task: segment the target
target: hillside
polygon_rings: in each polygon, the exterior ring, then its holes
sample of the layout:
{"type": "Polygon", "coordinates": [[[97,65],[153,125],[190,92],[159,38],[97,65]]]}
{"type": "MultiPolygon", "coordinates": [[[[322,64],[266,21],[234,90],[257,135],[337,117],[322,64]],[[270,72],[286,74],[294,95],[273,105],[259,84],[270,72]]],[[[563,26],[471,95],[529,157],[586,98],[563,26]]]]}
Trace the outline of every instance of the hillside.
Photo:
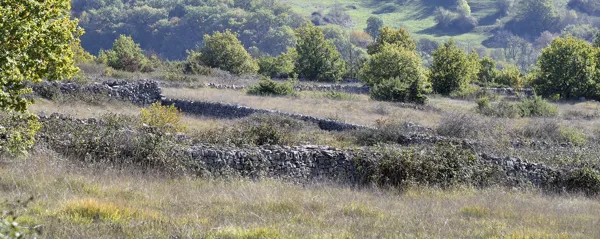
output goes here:
{"type": "Polygon", "coordinates": [[[357,30],[363,30],[366,26],[366,20],[371,16],[377,16],[383,19],[385,25],[395,28],[404,27],[412,33],[415,38],[426,38],[438,41],[445,41],[452,37],[458,41],[473,47],[480,46],[482,42],[491,36],[489,29],[497,20],[503,18],[500,12],[500,1],[496,0],[475,0],[469,1],[473,16],[479,20],[480,26],[475,29],[471,32],[460,34],[442,31],[436,28],[436,22],[434,18],[435,9],[439,6],[443,6],[449,9],[455,8],[454,4],[440,4],[441,1],[410,0],[390,2],[384,1],[341,0],[341,1],[326,0],[322,1],[312,0],[305,0],[295,1],[283,0],[281,1],[292,6],[292,9],[304,16],[309,16],[314,12],[328,12],[333,8],[341,6],[352,18],[355,23],[351,28],[357,30]]]}

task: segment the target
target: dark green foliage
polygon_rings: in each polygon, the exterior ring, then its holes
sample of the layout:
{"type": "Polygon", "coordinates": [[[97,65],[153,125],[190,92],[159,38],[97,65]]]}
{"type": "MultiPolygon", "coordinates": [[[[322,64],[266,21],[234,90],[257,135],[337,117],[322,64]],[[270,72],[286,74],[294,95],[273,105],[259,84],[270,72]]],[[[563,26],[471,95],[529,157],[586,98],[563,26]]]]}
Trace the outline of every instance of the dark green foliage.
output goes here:
{"type": "Polygon", "coordinates": [[[425,94],[425,90],[423,85],[420,81],[416,80],[410,83],[403,81],[398,78],[391,78],[380,82],[382,83],[377,84],[371,88],[370,93],[372,99],[380,101],[401,102],[407,102],[411,103],[424,104],[427,102],[427,98],[425,94]]]}
{"type": "Polygon", "coordinates": [[[435,186],[445,188],[457,185],[464,185],[485,186],[499,181],[500,175],[498,169],[487,165],[478,164],[477,157],[472,151],[461,146],[447,143],[441,143],[434,146],[420,147],[414,147],[407,149],[398,149],[389,147],[378,148],[377,152],[381,155],[374,166],[366,167],[362,169],[371,181],[381,186],[401,187],[414,184],[430,186],[435,186]]]}
{"type": "Polygon", "coordinates": [[[599,48],[600,48],[600,30],[599,30],[595,33],[594,37],[593,44],[594,47],[599,48]]]}
{"type": "Polygon", "coordinates": [[[517,5],[517,11],[515,19],[507,23],[506,27],[516,34],[523,36],[528,36],[531,38],[539,36],[541,32],[555,30],[558,24],[559,17],[554,7],[554,2],[551,0],[521,0],[517,5]]]}
{"type": "Polygon", "coordinates": [[[521,117],[553,117],[557,115],[558,111],[557,107],[543,99],[539,96],[535,96],[524,100],[518,106],[520,113],[521,117]]]}
{"type": "Polygon", "coordinates": [[[487,85],[495,83],[497,77],[498,77],[499,73],[498,69],[496,67],[496,62],[492,59],[488,57],[484,57],[486,58],[481,59],[479,64],[480,68],[477,77],[478,82],[482,84],[487,85]]]}
{"type": "Polygon", "coordinates": [[[252,86],[247,90],[247,94],[253,95],[270,96],[280,96],[293,95],[295,94],[294,87],[294,83],[290,81],[284,82],[277,82],[268,78],[263,77],[257,85],[252,86]]]}
{"type": "Polygon", "coordinates": [[[261,57],[258,61],[259,69],[258,73],[264,76],[272,78],[289,78],[293,76],[294,71],[294,67],[297,56],[295,49],[291,49],[287,52],[277,57],[261,57]]]}
{"type": "Polygon", "coordinates": [[[106,64],[111,67],[117,70],[121,70],[131,72],[139,72],[137,71],[149,72],[153,70],[148,59],[147,59],[139,45],[134,42],[130,36],[121,35],[113,44],[112,50],[110,50],[103,53],[106,54],[106,64]]]}
{"type": "Polygon", "coordinates": [[[392,78],[398,78],[405,83],[408,84],[416,80],[425,81],[425,71],[422,66],[421,59],[417,53],[413,50],[406,49],[393,44],[384,43],[384,45],[376,53],[371,55],[370,59],[366,62],[361,72],[361,77],[366,85],[373,86],[384,82],[392,78]]]}
{"type": "Polygon", "coordinates": [[[299,26],[304,20],[287,6],[279,2],[267,1],[245,1],[241,4],[234,1],[191,1],[169,0],[160,1],[148,0],[139,0],[135,1],[107,1],[99,4],[94,1],[78,1],[78,7],[73,7],[73,16],[80,19],[80,26],[86,29],[87,34],[82,37],[82,44],[85,49],[93,53],[109,48],[112,41],[120,34],[131,35],[135,41],[139,43],[143,49],[153,49],[162,57],[173,60],[186,58],[186,50],[203,45],[203,36],[217,31],[221,32],[229,29],[233,32],[237,33],[244,46],[248,48],[254,46],[258,47],[261,53],[272,55],[278,55],[289,47],[293,47],[294,37],[290,30],[299,26]]]}
{"type": "Polygon", "coordinates": [[[378,37],[380,29],[383,28],[384,24],[383,20],[381,18],[374,16],[372,16],[367,19],[367,27],[363,30],[367,33],[372,37],[375,39],[378,37]]]}
{"type": "Polygon", "coordinates": [[[543,96],[548,97],[559,94],[561,99],[571,99],[581,97],[596,99],[600,98],[597,89],[596,67],[598,63],[596,58],[597,50],[592,47],[589,43],[571,37],[555,39],[548,48],[544,49],[538,61],[539,72],[536,72],[536,78],[533,80],[532,85],[537,93],[543,96]]]}
{"type": "Polygon", "coordinates": [[[297,40],[296,49],[298,56],[295,66],[295,70],[299,77],[311,80],[333,82],[340,81],[345,69],[345,64],[340,53],[336,49],[332,42],[326,40],[322,30],[313,25],[305,25],[301,28],[297,29],[297,40]]]}
{"type": "Polygon", "coordinates": [[[478,62],[477,62],[455,44],[454,40],[451,40],[439,47],[433,54],[433,63],[430,69],[430,78],[434,92],[444,95],[448,95],[452,92],[465,90],[471,81],[477,76],[478,68],[478,62]]]}
{"type": "Polygon", "coordinates": [[[224,32],[215,32],[212,36],[206,35],[204,37],[204,45],[200,50],[200,54],[199,58],[204,65],[217,68],[236,74],[241,74],[256,73],[258,70],[258,65],[252,58],[245,49],[234,33],[228,30],[224,32]]]}
{"type": "Polygon", "coordinates": [[[600,3],[596,0],[570,0],[567,6],[572,9],[574,9],[580,12],[583,12],[591,15],[600,16],[600,3]]]}
{"type": "Polygon", "coordinates": [[[573,192],[585,193],[587,195],[592,196],[600,194],[600,170],[589,167],[583,167],[581,168],[577,168],[565,173],[564,177],[559,180],[559,186],[566,188],[568,191],[573,192]]]}

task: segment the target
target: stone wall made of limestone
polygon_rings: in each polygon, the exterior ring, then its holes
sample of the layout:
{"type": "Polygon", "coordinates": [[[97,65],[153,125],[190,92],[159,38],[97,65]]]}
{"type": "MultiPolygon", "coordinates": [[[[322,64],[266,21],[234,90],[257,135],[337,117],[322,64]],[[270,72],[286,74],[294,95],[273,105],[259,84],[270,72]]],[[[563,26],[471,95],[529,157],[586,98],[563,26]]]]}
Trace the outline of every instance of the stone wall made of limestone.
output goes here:
{"type": "Polygon", "coordinates": [[[144,81],[131,82],[123,81],[107,81],[99,83],[94,83],[83,85],[70,82],[43,82],[32,86],[33,92],[45,98],[52,98],[57,93],[74,95],[79,94],[98,94],[119,100],[127,101],[139,105],[147,105],[159,101],[162,97],[162,92],[157,82],[144,80],[144,81]]]}

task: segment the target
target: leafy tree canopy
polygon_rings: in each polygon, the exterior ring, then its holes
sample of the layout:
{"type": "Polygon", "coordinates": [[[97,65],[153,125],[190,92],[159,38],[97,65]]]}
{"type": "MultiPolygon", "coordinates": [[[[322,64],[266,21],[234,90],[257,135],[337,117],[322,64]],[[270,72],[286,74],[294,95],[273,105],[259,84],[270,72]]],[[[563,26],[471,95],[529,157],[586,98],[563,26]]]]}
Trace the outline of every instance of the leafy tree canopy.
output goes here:
{"type": "Polygon", "coordinates": [[[402,28],[398,29],[399,30],[394,30],[386,26],[381,29],[378,36],[373,44],[368,47],[368,54],[373,55],[380,51],[384,44],[385,43],[396,45],[396,46],[405,48],[412,51],[416,50],[416,43],[411,37],[409,33],[406,29],[402,28]]]}
{"type": "Polygon", "coordinates": [[[333,42],[325,40],[325,37],[322,30],[313,25],[307,24],[296,30],[297,38],[296,50],[298,57],[295,66],[296,72],[299,77],[319,81],[340,81],[345,69],[345,64],[340,53],[337,50],[333,42]]]}
{"type": "Polygon", "coordinates": [[[433,54],[433,62],[430,71],[430,78],[434,91],[440,94],[447,95],[454,91],[461,91],[465,89],[472,80],[476,77],[478,68],[474,67],[476,63],[474,57],[470,56],[455,44],[454,40],[452,39],[439,47],[433,54]]]}
{"type": "Polygon", "coordinates": [[[208,35],[204,35],[204,46],[200,51],[200,59],[206,66],[218,68],[228,71],[234,74],[239,74],[256,73],[258,70],[258,64],[250,55],[246,50],[233,32],[227,30],[224,32],[215,32],[212,36],[208,35]]]}

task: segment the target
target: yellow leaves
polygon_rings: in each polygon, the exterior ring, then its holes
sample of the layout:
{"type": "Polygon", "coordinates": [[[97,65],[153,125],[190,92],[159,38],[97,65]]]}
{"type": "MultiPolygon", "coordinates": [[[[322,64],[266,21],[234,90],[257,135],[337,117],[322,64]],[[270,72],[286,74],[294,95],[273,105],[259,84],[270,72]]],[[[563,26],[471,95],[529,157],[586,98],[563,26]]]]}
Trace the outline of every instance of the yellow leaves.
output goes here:
{"type": "Polygon", "coordinates": [[[149,107],[141,109],[141,122],[146,125],[160,128],[168,132],[174,133],[175,132],[184,132],[186,128],[181,121],[182,114],[174,105],[168,106],[162,106],[160,102],[156,102],[149,107]]]}

